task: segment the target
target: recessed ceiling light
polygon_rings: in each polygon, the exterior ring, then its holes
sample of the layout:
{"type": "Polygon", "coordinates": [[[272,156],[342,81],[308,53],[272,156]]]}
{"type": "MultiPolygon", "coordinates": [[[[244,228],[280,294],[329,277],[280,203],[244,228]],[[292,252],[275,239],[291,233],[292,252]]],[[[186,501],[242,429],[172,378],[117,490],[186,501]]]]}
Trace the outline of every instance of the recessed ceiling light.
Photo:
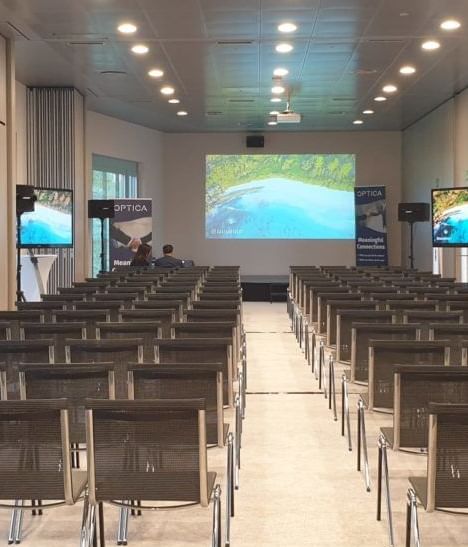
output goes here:
{"type": "Polygon", "coordinates": [[[285,88],[281,86],[277,85],[276,85],[272,87],[271,92],[274,94],[281,94],[285,92],[285,88]]]}
{"type": "Polygon", "coordinates": [[[178,111],[177,114],[179,116],[187,116],[188,114],[188,112],[184,111],[178,111]]]}
{"type": "Polygon", "coordinates": [[[379,102],[383,102],[387,100],[387,98],[383,96],[378,96],[374,98],[374,101],[379,102]]]}
{"type": "Polygon", "coordinates": [[[155,78],[159,78],[163,76],[164,74],[164,72],[160,69],[158,69],[154,68],[156,69],[151,69],[148,73],[149,76],[155,78]]]}
{"type": "Polygon", "coordinates": [[[269,114],[272,116],[277,116],[279,113],[279,111],[271,111],[269,114]]]}
{"type": "Polygon", "coordinates": [[[374,110],[368,109],[367,109],[363,111],[363,114],[366,115],[371,115],[375,113],[374,110]]]}
{"type": "Polygon", "coordinates": [[[171,104],[179,104],[180,102],[180,100],[176,98],[172,98],[167,101],[171,104]]]}
{"type": "Polygon", "coordinates": [[[276,68],[273,72],[274,76],[282,77],[288,75],[289,73],[288,69],[282,68],[276,68]]]}
{"type": "Polygon", "coordinates": [[[271,120],[272,121],[268,121],[268,125],[272,126],[276,126],[277,125],[277,121],[271,120]]]}
{"type": "Polygon", "coordinates": [[[278,27],[278,31],[282,32],[283,33],[289,33],[293,32],[297,30],[297,26],[293,23],[289,22],[287,22],[280,24],[278,27]]]}
{"type": "Polygon", "coordinates": [[[454,19],[446,19],[448,20],[444,20],[440,25],[440,28],[444,30],[449,30],[447,31],[455,30],[459,29],[461,27],[461,23],[458,21],[454,19]]]}
{"type": "Polygon", "coordinates": [[[416,68],[413,66],[409,65],[405,65],[400,68],[399,72],[404,75],[411,75],[415,73],[416,72],[416,68]]]}
{"type": "Polygon", "coordinates": [[[128,23],[123,23],[118,26],[118,31],[124,34],[132,34],[136,32],[137,28],[134,24],[126,22],[128,23]]]}
{"type": "Polygon", "coordinates": [[[140,44],[135,44],[131,49],[132,52],[136,54],[141,55],[148,53],[149,49],[146,45],[140,44]]]}
{"type": "Polygon", "coordinates": [[[440,44],[438,41],[434,40],[428,40],[423,43],[421,47],[423,47],[421,48],[428,51],[437,50],[439,47],[440,49],[440,44]]]}
{"type": "Polygon", "coordinates": [[[292,51],[293,50],[293,46],[291,44],[285,43],[280,43],[275,48],[277,52],[282,53],[288,53],[292,51]]]}
{"type": "Polygon", "coordinates": [[[275,103],[281,102],[282,99],[278,97],[274,97],[270,99],[270,102],[275,103]]]}
{"type": "Polygon", "coordinates": [[[173,87],[169,86],[165,86],[160,89],[161,93],[165,95],[170,95],[174,94],[175,90],[173,87]]]}
{"type": "Polygon", "coordinates": [[[356,125],[362,125],[364,123],[363,120],[357,119],[353,121],[353,124],[356,125]]]}
{"type": "Polygon", "coordinates": [[[382,89],[385,93],[394,93],[398,90],[397,86],[396,86],[392,84],[387,84],[389,85],[385,85],[382,89]]]}

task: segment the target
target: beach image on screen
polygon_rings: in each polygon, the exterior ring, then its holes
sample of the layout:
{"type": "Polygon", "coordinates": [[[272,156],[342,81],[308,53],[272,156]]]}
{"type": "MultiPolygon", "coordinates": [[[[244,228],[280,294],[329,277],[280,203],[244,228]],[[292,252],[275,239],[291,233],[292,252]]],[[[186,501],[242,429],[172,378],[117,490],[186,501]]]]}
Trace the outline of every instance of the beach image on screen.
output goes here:
{"type": "Polygon", "coordinates": [[[35,211],[23,214],[21,220],[21,243],[25,246],[45,246],[56,247],[72,245],[73,241],[73,212],[72,193],[68,191],[56,190],[36,190],[37,200],[35,204],[35,211]]]}
{"type": "Polygon", "coordinates": [[[254,155],[206,155],[206,187],[205,234],[207,239],[353,239],[355,235],[354,198],[355,172],[355,156],[351,154],[311,154],[273,155],[258,154],[254,155]]]}
{"type": "Polygon", "coordinates": [[[463,189],[443,190],[437,190],[433,191],[433,241],[435,246],[468,246],[468,189],[462,188],[463,189]]]}

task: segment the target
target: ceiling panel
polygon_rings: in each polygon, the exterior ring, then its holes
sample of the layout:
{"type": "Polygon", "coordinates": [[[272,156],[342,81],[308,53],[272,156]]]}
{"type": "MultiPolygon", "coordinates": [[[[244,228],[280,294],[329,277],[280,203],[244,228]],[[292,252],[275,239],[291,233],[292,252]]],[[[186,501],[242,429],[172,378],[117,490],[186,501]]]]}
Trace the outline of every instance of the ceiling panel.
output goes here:
{"type": "Polygon", "coordinates": [[[104,113],[166,131],[306,130],[321,129],[359,130],[372,129],[402,129],[468,85],[468,1],[462,0],[272,0],[0,0],[0,31],[17,38],[17,77],[27,85],[73,85],[87,96],[90,107],[104,113]],[[303,114],[303,122],[297,126],[267,127],[270,110],[284,109],[286,102],[286,93],[279,104],[270,102],[275,67],[286,67],[290,72],[283,80],[293,108],[303,114]],[[448,15],[459,17],[464,25],[452,35],[439,29],[440,21],[448,15]],[[399,86],[399,92],[381,105],[372,100],[389,81],[399,86]],[[169,105],[159,90],[162,83],[174,85],[181,106],[169,105]],[[115,28],[123,21],[133,21],[139,28],[135,36],[122,36],[115,28]],[[430,53],[421,51],[421,41],[428,37],[437,37],[442,45],[440,50],[430,53]],[[369,105],[376,111],[375,116],[366,117],[364,126],[354,127],[351,122],[369,105]],[[276,28],[283,21],[293,21],[299,28],[293,35],[282,35],[276,28]],[[146,43],[151,51],[145,56],[135,56],[129,49],[136,42],[146,43]],[[417,73],[406,78],[399,74],[399,67],[409,63],[416,65],[417,73]],[[274,48],[281,41],[289,41],[294,47],[293,52],[281,55],[274,48]],[[147,72],[152,67],[162,68],[166,75],[159,81],[148,77],[147,72]],[[180,106],[189,111],[187,119],[175,115],[180,106]]]}

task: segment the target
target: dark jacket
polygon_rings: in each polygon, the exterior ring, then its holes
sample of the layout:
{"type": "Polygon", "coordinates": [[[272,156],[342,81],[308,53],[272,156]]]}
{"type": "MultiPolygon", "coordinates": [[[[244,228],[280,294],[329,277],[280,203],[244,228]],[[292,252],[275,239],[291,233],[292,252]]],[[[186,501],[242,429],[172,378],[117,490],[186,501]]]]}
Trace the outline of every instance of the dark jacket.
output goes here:
{"type": "Polygon", "coordinates": [[[179,268],[183,267],[183,261],[174,257],[166,255],[164,256],[159,258],[154,261],[154,267],[173,268],[179,268]]]}

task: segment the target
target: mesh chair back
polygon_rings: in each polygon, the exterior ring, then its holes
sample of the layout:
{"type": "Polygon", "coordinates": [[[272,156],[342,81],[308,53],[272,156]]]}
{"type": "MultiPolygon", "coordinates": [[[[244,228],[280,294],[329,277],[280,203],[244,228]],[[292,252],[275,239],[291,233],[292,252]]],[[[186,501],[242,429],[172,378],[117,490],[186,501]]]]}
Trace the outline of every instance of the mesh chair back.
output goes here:
{"type": "Polygon", "coordinates": [[[432,323],[428,325],[429,331],[429,339],[432,340],[447,339],[450,343],[450,361],[451,365],[460,365],[467,366],[468,364],[463,348],[463,344],[468,338],[468,324],[432,323]]]}
{"type": "Polygon", "coordinates": [[[210,284],[206,284],[199,290],[203,294],[209,294],[230,293],[235,293],[239,295],[243,294],[239,284],[235,283],[235,284],[226,285],[210,284]]]}
{"type": "MultiPolygon", "coordinates": [[[[109,296],[114,295],[116,299],[121,300],[126,299],[127,295],[136,295],[133,299],[138,300],[146,300],[146,294],[150,292],[149,286],[142,285],[144,286],[133,284],[130,285],[126,284],[123,286],[109,287],[106,292],[109,296]],[[122,299],[122,295],[124,296],[122,299]]],[[[95,299],[99,300],[99,296],[95,299]]]]}
{"type": "Polygon", "coordinates": [[[209,364],[173,365],[169,366],[159,365],[158,366],[142,365],[138,367],[130,367],[129,374],[129,399],[204,399],[206,412],[207,444],[224,444],[223,396],[222,391],[222,372],[220,364],[209,364]]]}
{"type": "Polygon", "coordinates": [[[380,311],[369,309],[338,309],[336,312],[336,361],[351,361],[352,324],[357,322],[366,323],[372,322],[377,323],[383,323],[387,324],[396,322],[396,315],[389,311],[380,311]]]}
{"type": "Polygon", "coordinates": [[[65,338],[86,339],[86,328],[87,326],[85,322],[70,322],[68,323],[46,323],[42,324],[30,323],[20,323],[20,336],[22,340],[39,340],[48,339],[53,341],[54,347],[54,358],[55,362],[65,362],[65,338]]]}
{"type": "Polygon", "coordinates": [[[64,287],[58,288],[58,293],[61,295],[78,295],[77,300],[81,298],[83,294],[92,295],[99,291],[99,284],[98,286],[88,283],[84,283],[78,286],[76,284],[72,287],[64,287]]]}
{"type": "Polygon", "coordinates": [[[208,477],[206,461],[206,439],[204,401],[199,399],[171,400],[101,401],[87,401],[89,492],[91,503],[104,501],[136,499],[144,501],[195,502],[208,506],[208,495],[213,477],[208,477]]]}
{"type": "Polygon", "coordinates": [[[369,298],[376,301],[381,305],[382,309],[385,309],[387,301],[412,300],[416,300],[416,293],[403,293],[399,292],[395,293],[385,293],[373,292],[368,294],[369,298]]]}
{"type": "Polygon", "coordinates": [[[184,300],[149,300],[147,301],[139,301],[134,304],[134,310],[171,310],[177,314],[176,319],[181,320],[183,312],[184,304],[184,300]]]}
{"type": "Polygon", "coordinates": [[[214,300],[204,300],[202,301],[195,301],[192,303],[193,309],[241,309],[238,301],[214,300]]]}
{"type": "Polygon", "coordinates": [[[95,278],[88,278],[87,281],[81,282],[74,282],[73,285],[74,288],[87,288],[92,287],[98,292],[105,292],[105,289],[113,284],[112,280],[101,279],[95,278]]]}
{"type": "Polygon", "coordinates": [[[154,362],[155,358],[154,349],[154,338],[161,338],[162,334],[161,323],[157,322],[133,322],[106,323],[97,323],[97,335],[98,339],[118,339],[133,338],[137,337],[143,339],[143,360],[146,362],[154,362]]]}
{"type": "Polygon", "coordinates": [[[43,302],[56,302],[57,307],[63,307],[63,303],[70,303],[76,301],[86,301],[87,297],[86,293],[80,292],[82,293],[68,294],[42,294],[41,298],[43,302]]]}
{"type": "Polygon", "coordinates": [[[85,398],[104,399],[115,399],[115,380],[113,363],[103,363],[96,365],[86,364],[55,364],[51,367],[40,364],[19,365],[21,398],[38,400],[63,398],[68,399],[69,407],[69,432],[70,442],[82,444],[86,442],[86,433],[84,403],[85,398]]]}
{"type": "Polygon", "coordinates": [[[34,311],[0,311],[0,320],[2,323],[4,322],[9,324],[10,332],[10,340],[19,340],[20,338],[19,326],[22,321],[34,322],[39,323],[44,323],[44,312],[41,310],[36,310],[34,311]]]}
{"type": "Polygon", "coordinates": [[[130,309],[133,307],[133,302],[139,299],[138,292],[119,292],[118,294],[114,293],[101,293],[93,295],[93,303],[97,302],[97,303],[101,304],[106,303],[114,303],[112,304],[115,308],[117,301],[119,304],[119,308],[123,308],[130,309]]]}
{"type": "Polygon", "coordinates": [[[219,301],[219,300],[241,302],[241,295],[237,292],[215,293],[208,293],[202,292],[199,296],[200,301],[211,301],[209,300],[219,301]]]}
{"type": "MultiPolygon", "coordinates": [[[[341,286],[335,283],[326,282],[320,283],[314,282],[314,285],[308,286],[309,313],[311,322],[318,322],[319,308],[319,296],[323,295],[341,295],[335,298],[340,298],[344,294],[349,294],[350,292],[349,288],[341,286]]],[[[322,308],[322,314],[325,313],[326,308],[322,308]]]]}
{"type": "Polygon", "coordinates": [[[439,301],[431,300],[387,300],[385,305],[387,310],[403,310],[411,312],[413,310],[417,310],[438,311],[439,305],[439,301]]]}
{"type": "Polygon", "coordinates": [[[429,311],[417,310],[413,311],[405,310],[403,313],[403,321],[406,323],[410,323],[414,322],[423,324],[424,323],[463,323],[463,312],[459,311],[452,311],[448,312],[440,311],[429,311]]]}
{"type": "Polygon", "coordinates": [[[53,364],[55,360],[54,355],[54,345],[53,340],[47,339],[46,340],[10,341],[0,341],[0,362],[6,366],[6,371],[7,391],[9,399],[19,399],[19,386],[18,365],[23,363],[40,362],[47,364],[53,364]]]}
{"type": "Polygon", "coordinates": [[[236,321],[217,321],[215,322],[183,322],[173,323],[171,326],[172,334],[171,338],[235,338],[236,321]]]}
{"type": "Polygon", "coordinates": [[[17,302],[17,309],[25,312],[32,311],[39,311],[43,316],[45,321],[52,321],[53,311],[57,309],[66,309],[72,304],[65,301],[46,301],[48,302],[41,301],[36,302],[17,302]]]}
{"type": "Polygon", "coordinates": [[[95,301],[89,302],[75,302],[74,305],[75,310],[81,311],[84,310],[104,310],[109,317],[113,321],[118,321],[120,317],[120,311],[125,308],[124,301],[117,300],[101,301],[95,301]]]}
{"type": "Polygon", "coordinates": [[[468,370],[458,367],[395,366],[394,370],[395,376],[394,380],[395,388],[394,431],[394,448],[427,448],[428,438],[428,408],[430,402],[445,403],[468,403],[468,370]]]}
{"type": "Polygon", "coordinates": [[[337,330],[337,314],[338,310],[343,311],[347,309],[352,310],[371,310],[376,311],[377,306],[375,302],[370,300],[361,300],[357,301],[349,300],[327,300],[326,312],[327,316],[326,321],[326,341],[329,346],[336,344],[337,330]]]}
{"type": "Polygon", "coordinates": [[[57,323],[70,322],[86,322],[86,339],[96,339],[96,323],[99,322],[110,321],[111,317],[108,310],[70,310],[68,311],[55,311],[53,315],[53,321],[57,323]]]}
{"type": "Polygon", "coordinates": [[[223,398],[225,404],[232,404],[233,398],[233,385],[232,338],[198,338],[194,339],[173,339],[169,340],[157,339],[154,340],[156,362],[164,364],[177,363],[222,363],[223,367],[223,377],[224,381],[223,398]]]}
{"type": "Polygon", "coordinates": [[[362,300],[361,296],[357,294],[345,293],[318,293],[317,302],[317,329],[319,334],[326,333],[327,325],[327,304],[329,300],[344,302],[345,301],[352,301],[356,302],[362,300]]]}
{"type": "Polygon", "coordinates": [[[126,386],[127,378],[127,367],[129,362],[143,362],[143,338],[124,338],[126,339],[92,340],[79,341],[70,339],[66,340],[66,351],[67,363],[95,363],[113,362],[115,367],[116,398],[126,398],[127,392],[126,386]]]}
{"type": "Polygon", "coordinates": [[[11,340],[11,330],[10,323],[6,322],[0,322],[0,340],[11,340]]]}
{"type": "Polygon", "coordinates": [[[174,310],[168,309],[137,309],[135,310],[123,310],[121,313],[121,318],[123,322],[157,322],[160,324],[161,332],[161,337],[166,338],[171,338],[171,324],[176,321],[176,316],[178,316],[174,310]]]}
{"type": "Polygon", "coordinates": [[[377,407],[389,409],[393,408],[394,390],[394,380],[393,367],[400,364],[417,365],[448,366],[450,358],[449,341],[444,340],[436,341],[394,341],[370,340],[369,345],[369,408],[377,407]]]}
{"type": "Polygon", "coordinates": [[[159,292],[159,287],[155,293],[148,295],[148,301],[159,301],[157,302],[166,301],[180,301],[184,307],[188,307],[192,299],[192,292],[183,291],[177,292],[159,292]]]}
{"type": "Polygon", "coordinates": [[[234,321],[238,322],[240,315],[240,310],[222,309],[201,309],[199,310],[187,310],[183,313],[187,322],[204,322],[227,321],[234,321]]]}
{"type": "Polygon", "coordinates": [[[463,321],[464,323],[468,323],[468,301],[448,301],[446,302],[447,306],[447,310],[450,311],[461,311],[463,315],[463,321]]]}
{"type": "Polygon", "coordinates": [[[67,400],[46,400],[42,401],[0,401],[0,479],[2,486],[2,499],[7,500],[29,499],[52,500],[65,500],[69,503],[73,503],[81,493],[86,483],[86,473],[81,473],[75,482],[71,469],[71,462],[67,436],[68,427],[67,410],[67,400]]]}

